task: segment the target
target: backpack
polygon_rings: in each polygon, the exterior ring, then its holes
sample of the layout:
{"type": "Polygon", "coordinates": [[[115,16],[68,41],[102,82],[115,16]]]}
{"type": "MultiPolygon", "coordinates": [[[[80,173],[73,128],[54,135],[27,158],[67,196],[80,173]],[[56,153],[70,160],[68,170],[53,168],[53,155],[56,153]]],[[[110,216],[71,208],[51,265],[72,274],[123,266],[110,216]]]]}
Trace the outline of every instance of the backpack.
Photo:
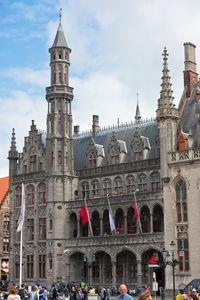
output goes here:
{"type": "Polygon", "coordinates": [[[19,295],[21,298],[22,299],[26,298],[25,297],[25,294],[24,289],[20,289],[19,291],[19,295]]]}

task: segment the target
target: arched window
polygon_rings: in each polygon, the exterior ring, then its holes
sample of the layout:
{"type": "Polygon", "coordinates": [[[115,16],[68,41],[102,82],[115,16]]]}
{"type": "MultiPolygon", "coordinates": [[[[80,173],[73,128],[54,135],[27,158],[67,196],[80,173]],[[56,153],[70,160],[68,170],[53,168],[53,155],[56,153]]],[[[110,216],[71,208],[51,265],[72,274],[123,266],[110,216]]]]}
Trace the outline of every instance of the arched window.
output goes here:
{"type": "Polygon", "coordinates": [[[160,175],[156,173],[154,173],[153,175],[152,173],[150,180],[151,178],[151,188],[152,192],[156,192],[160,191],[161,187],[160,180],[160,175]]]}
{"type": "Polygon", "coordinates": [[[35,191],[35,189],[33,185],[28,185],[26,189],[26,204],[29,205],[34,205],[35,191]]]}
{"type": "Polygon", "coordinates": [[[177,218],[177,222],[186,222],[188,221],[187,212],[187,195],[186,186],[183,180],[179,180],[179,181],[176,185],[176,202],[177,218]]]}
{"type": "Polygon", "coordinates": [[[110,224],[109,219],[109,213],[108,209],[106,209],[103,214],[103,233],[106,234],[111,234],[110,224]]]}
{"type": "Polygon", "coordinates": [[[94,181],[92,184],[92,197],[99,197],[100,195],[100,191],[99,182],[98,181],[94,181]]]}
{"type": "Polygon", "coordinates": [[[128,209],[127,218],[127,232],[128,234],[132,234],[136,233],[137,229],[137,222],[136,218],[134,221],[134,208],[132,207],[128,209]]]}
{"type": "Polygon", "coordinates": [[[115,146],[113,146],[110,151],[110,157],[111,163],[112,165],[119,164],[120,160],[119,149],[115,146]]]}
{"type": "Polygon", "coordinates": [[[89,186],[88,182],[84,182],[84,184],[83,182],[81,187],[82,193],[82,199],[87,198],[89,198],[89,186]]]}
{"type": "Polygon", "coordinates": [[[116,195],[122,194],[123,193],[123,189],[122,180],[120,177],[116,177],[118,178],[115,178],[114,183],[114,189],[113,193],[116,195]]]}
{"type": "Polygon", "coordinates": [[[115,225],[117,234],[124,234],[124,213],[122,209],[118,208],[115,215],[115,225]]]}
{"type": "Polygon", "coordinates": [[[89,168],[95,168],[96,166],[97,161],[96,157],[96,153],[93,151],[92,150],[89,154],[89,168]]]}
{"type": "Polygon", "coordinates": [[[22,188],[21,187],[17,187],[15,190],[15,197],[16,207],[17,207],[21,206],[22,196],[22,188]]]}
{"type": "Polygon", "coordinates": [[[75,213],[72,213],[70,216],[70,229],[69,227],[70,233],[70,237],[75,238],[77,237],[77,217],[75,213]]]}
{"type": "Polygon", "coordinates": [[[144,192],[147,191],[147,176],[143,174],[141,174],[138,179],[138,184],[139,190],[140,192],[144,192]]]}
{"type": "Polygon", "coordinates": [[[132,176],[128,176],[127,179],[126,188],[126,192],[129,193],[133,193],[135,190],[135,178],[132,176]]]}
{"type": "Polygon", "coordinates": [[[140,218],[142,229],[142,233],[146,233],[150,232],[150,212],[148,207],[146,206],[144,206],[141,210],[140,214],[140,218]]]}
{"type": "Polygon", "coordinates": [[[153,211],[153,232],[163,232],[163,213],[162,208],[158,205],[156,205],[153,211]]]}
{"type": "Polygon", "coordinates": [[[91,222],[93,234],[95,236],[99,236],[100,234],[100,220],[99,213],[95,211],[94,213],[93,211],[91,222]]]}
{"type": "Polygon", "coordinates": [[[189,261],[189,249],[188,238],[183,238],[185,239],[179,239],[177,240],[178,244],[178,259],[180,263],[179,266],[179,272],[188,272],[190,270],[189,261]],[[180,255],[180,250],[183,249],[184,249],[184,255],[182,258],[180,255]]]}
{"type": "Polygon", "coordinates": [[[38,188],[38,192],[39,204],[45,204],[46,202],[46,184],[44,183],[40,183],[42,184],[39,184],[38,188]]]}
{"type": "Polygon", "coordinates": [[[109,179],[105,179],[103,182],[103,192],[105,197],[107,194],[111,194],[112,193],[111,184],[111,180],[109,179]]]}

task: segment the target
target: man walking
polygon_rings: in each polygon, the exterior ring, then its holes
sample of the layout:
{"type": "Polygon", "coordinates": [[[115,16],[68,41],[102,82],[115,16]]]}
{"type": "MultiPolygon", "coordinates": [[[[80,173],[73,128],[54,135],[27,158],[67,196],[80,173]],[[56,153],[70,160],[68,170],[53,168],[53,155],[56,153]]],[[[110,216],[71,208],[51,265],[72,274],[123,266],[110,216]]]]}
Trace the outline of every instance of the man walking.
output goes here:
{"type": "Polygon", "coordinates": [[[131,296],[127,294],[127,289],[126,285],[122,284],[121,284],[119,288],[120,295],[118,296],[117,296],[116,300],[123,300],[121,299],[126,300],[133,300],[135,299],[131,296]]]}

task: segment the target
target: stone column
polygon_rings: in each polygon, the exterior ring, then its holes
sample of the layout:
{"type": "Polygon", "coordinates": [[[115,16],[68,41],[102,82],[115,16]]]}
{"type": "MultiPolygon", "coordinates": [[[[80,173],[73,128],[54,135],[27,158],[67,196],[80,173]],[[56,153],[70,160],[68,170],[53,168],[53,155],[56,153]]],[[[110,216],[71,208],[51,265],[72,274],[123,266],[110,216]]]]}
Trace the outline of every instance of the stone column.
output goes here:
{"type": "Polygon", "coordinates": [[[150,216],[150,233],[153,233],[153,214],[151,211],[150,216]]]}
{"type": "Polygon", "coordinates": [[[142,287],[142,260],[137,260],[137,270],[138,284],[137,283],[139,289],[140,288],[142,287]]]}
{"type": "Polygon", "coordinates": [[[100,217],[100,236],[103,236],[104,232],[103,231],[103,217],[100,217]]]}
{"type": "Polygon", "coordinates": [[[78,216],[77,225],[77,238],[80,238],[80,216],[78,216]]]}
{"type": "Polygon", "coordinates": [[[128,230],[127,217],[127,215],[124,215],[124,234],[127,234],[128,230]]]}
{"type": "Polygon", "coordinates": [[[116,261],[112,261],[112,287],[115,287],[116,289],[116,261]]]}
{"type": "Polygon", "coordinates": [[[69,261],[67,262],[66,263],[66,274],[65,279],[66,277],[66,282],[70,282],[70,265],[69,261]]]}
{"type": "Polygon", "coordinates": [[[92,286],[92,262],[88,262],[88,285],[91,286],[92,286]]]}

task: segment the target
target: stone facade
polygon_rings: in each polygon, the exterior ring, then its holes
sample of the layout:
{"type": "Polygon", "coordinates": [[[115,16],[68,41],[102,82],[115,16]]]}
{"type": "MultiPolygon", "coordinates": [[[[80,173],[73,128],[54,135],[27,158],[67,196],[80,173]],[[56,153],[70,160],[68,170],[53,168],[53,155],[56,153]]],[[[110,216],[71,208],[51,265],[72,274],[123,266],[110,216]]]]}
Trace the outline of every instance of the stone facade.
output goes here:
{"type": "Polygon", "coordinates": [[[4,280],[9,279],[9,242],[10,238],[9,236],[9,232],[10,220],[9,222],[10,216],[10,196],[8,191],[9,185],[9,178],[7,177],[3,177],[5,178],[0,178],[0,260],[1,266],[0,270],[1,274],[0,273],[1,280],[4,280]]]}
{"type": "MultiPolygon", "coordinates": [[[[179,255],[180,243],[185,245],[185,256],[183,262],[177,270],[176,279],[178,285],[188,282],[190,278],[197,276],[199,265],[195,260],[199,243],[197,234],[199,205],[198,200],[200,179],[198,173],[198,168],[200,160],[199,147],[200,134],[198,121],[199,111],[196,98],[199,93],[198,83],[191,88],[190,84],[185,83],[184,92],[178,109],[175,108],[171,87],[168,65],[167,50],[163,52],[163,72],[160,96],[155,120],[142,122],[139,107],[137,102],[135,122],[127,125],[102,130],[99,125],[99,116],[93,115],[92,131],[81,136],[78,124],[72,134],[72,118],[71,103],[73,99],[73,89],[68,85],[69,77],[70,55],[71,51],[68,46],[60,22],[53,46],[50,48],[51,86],[46,88],[46,99],[48,104],[47,123],[47,133],[38,132],[33,120],[28,136],[25,140],[23,153],[18,153],[15,141],[15,133],[13,129],[9,158],[11,227],[11,250],[10,254],[11,280],[17,282],[19,275],[19,248],[20,234],[16,232],[17,221],[19,217],[22,194],[21,184],[25,185],[26,204],[25,221],[23,231],[24,250],[23,265],[23,276],[25,283],[30,284],[37,280],[42,284],[49,286],[58,280],[79,282],[84,281],[91,285],[107,285],[116,287],[124,281],[131,288],[140,288],[146,284],[151,284],[153,269],[147,266],[154,253],[158,253],[158,263],[162,263],[162,248],[168,248],[172,239],[178,246],[176,253],[179,255]],[[83,225],[79,213],[86,203],[91,224],[83,225]],[[111,233],[109,211],[114,219],[115,230],[111,233]],[[134,219],[136,212],[134,205],[135,196],[139,218],[134,219]],[[181,132],[181,139],[181,147],[178,137],[181,132]],[[191,91],[188,95],[187,85],[191,91]],[[194,232],[195,240],[191,239],[194,232]],[[138,188],[140,193],[134,193],[138,188]]],[[[187,59],[186,72],[196,72],[196,65],[193,45],[186,43],[187,59]]],[[[167,266],[164,279],[160,268],[154,268],[160,285],[166,281],[166,288],[172,288],[172,268],[167,266]]]]}

